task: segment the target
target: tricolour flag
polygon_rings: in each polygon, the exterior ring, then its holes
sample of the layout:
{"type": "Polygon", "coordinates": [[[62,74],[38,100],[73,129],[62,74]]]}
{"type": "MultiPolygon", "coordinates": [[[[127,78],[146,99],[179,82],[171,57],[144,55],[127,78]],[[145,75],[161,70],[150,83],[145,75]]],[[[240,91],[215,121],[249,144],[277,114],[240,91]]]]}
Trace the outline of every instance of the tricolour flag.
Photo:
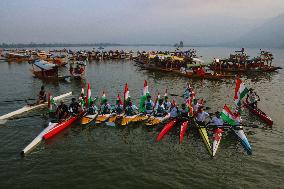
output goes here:
{"type": "Polygon", "coordinates": [[[48,111],[51,112],[52,112],[53,106],[55,103],[53,96],[52,97],[50,93],[48,93],[48,111]]]}
{"type": "Polygon", "coordinates": [[[101,102],[103,102],[106,98],[107,100],[106,95],[104,91],[103,92],[101,99],[101,102]]]}
{"type": "Polygon", "coordinates": [[[243,82],[238,78],[236,81],[236,85],[235,90],[234,100],[235,104],[239,107],[241,106],[241,101],[249,91],[248,90],[243,82]]]}
{"type": "Polygon", "coordinates": [[[86,103],[85,101],[86,106],[89,106],[91,101],[91,94],[90,83],[88,83],[88,86],[86,98],[86,103]]]}
{"type": "Polygon", "coordinates": [[[147,96],[148,96],[150,95],[147,82],[148,81],[144,80],[144,85],[142,95],[140,98],[139,107],[139,111],[141,112],[145,112],[145,101],[147,100],[147,96]]]}
{"type": "Polygon", "coordinates": [[[223,110],[221,114],[221,119],[222,117],[223,121],[227,122],[229,124],[234,126],[237,123],[235,122],[240,122],[240,116],[235,116],[226,104],[225,103],[223,110]]]}
{"type": "Polygon", "coordinates": [[[129,94],[128,83],[125,84],[124,93],[124,106],[126,106],[126,102],[129,97],[129,94]]]}
{"type": "Polygon", "coordinates": [[[122,105],[123,105],[123,103],[121,99],[120,94],[118,94],[117,99],[118,101],[119,99],[119,104],[122,105]]]}

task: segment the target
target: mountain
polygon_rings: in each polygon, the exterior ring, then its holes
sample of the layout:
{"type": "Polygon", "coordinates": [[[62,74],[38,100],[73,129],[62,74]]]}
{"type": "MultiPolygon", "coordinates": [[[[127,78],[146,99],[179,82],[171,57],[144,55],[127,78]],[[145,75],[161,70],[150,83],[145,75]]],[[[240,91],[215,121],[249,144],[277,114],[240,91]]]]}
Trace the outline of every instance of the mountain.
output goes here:
{"type": "Polygon", "coordinates": [[[244,35],[242,36],[231,45],[246,47],[250,47],[265,48],[265,47],[270,48],[284,48],[284,14],[282,14],[267,21],[260,25],[260,26],[256,27],[244,35]]]}

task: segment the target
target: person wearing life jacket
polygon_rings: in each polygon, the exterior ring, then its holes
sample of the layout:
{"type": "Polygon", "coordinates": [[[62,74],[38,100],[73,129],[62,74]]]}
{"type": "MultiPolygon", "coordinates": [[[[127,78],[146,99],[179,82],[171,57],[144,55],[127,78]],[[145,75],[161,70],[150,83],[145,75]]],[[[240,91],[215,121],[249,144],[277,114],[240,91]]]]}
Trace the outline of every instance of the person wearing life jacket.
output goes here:
{"type": "Polygon", "coordinates": [[[184,102],[181,106],[181,108],[179,112],[179,114],[180,118],[184,119],[188,119],[189,117],[189,113],[188,108],[187,108],[185,103],[184,102]]]}
{"type": "Polygon", "coordinates": [[[173,101],[171,105],[170,112],[170,118],[177,118],[179,113],[178,107],[177,106],[174,100],[173,101]]]}
{"type": "Polygon", "coordinates": [[[72,98],[72,101],[70,105],[69,106],[69,112],[73,114],[78,114],[81,106],[80,105],[76,100],[75,98],[72,98]]]}
{"type": "Polygon", "coordinates": [[[205,122],[206,118],[210,117],[210,115],[206,112],[203,110],[203,106],[200,106],[197,112],[196,119],[196,123],[202,126],[205,126],[205,122]]]}
{"type": "Polygon", "coordinates": [[[184,92],[183,97],[186,99],[188,99],[191,95],[193,91],[193,88],[188,85],[184,92]]]}
{"type": "Polygon", "coordinates": [[[41,89],[38,95],[37,105],[38,104],[39,104],[43,103],[47,101],[47,96],[45,91],[44,86],[41,86],[41,89]]]}
{"type": "Polygon", "coordinates": [[[251,88],[249,89],[249,93],[247,94],[246,101],[252,108],[257,108],[257,102],[260,101],[260,98],[258,94],[251,88]]]}
{"type": "Polygon", "coordinates": [[[120,114],[123,112],[123,106],[118,98],[116,101],[116,103],[114,107],[114,112],[119,115],[120,114]]]}
{"type": "Polygon", "coordinates": [[[164,107],[166,112],[169,112],[171,107],[171,102],[168,101],[168,96],[165,96],[164,99],[164,107]]]}
{"type": "Polygon", "coordinates": [[[165,112],[166,112],[165,109],[163,102],[163,99],[159,99],[158,102],[157,106],[155,108],[155,115],[156,117],[160,117],[164,116],[165,112]]]}
{"type": "Polygon", "coordinates": [[[145,102],[145,113],[148,114],[152,114],[153,113],[154,105],[153,101],[151,100],[151,96],[149,95],[148,94],[147,99],[145,102]]]}
{"type": "Polygon", "coordinates": [[[110,114],[111,110],[111,107],[109,103],[108,103],[106,98],[105,98],[101,100],[101,104],[100,111],[101,114],[110,114]]]}
{"type": "Polygon", "coordinates": [[[127,116],[131,116],[136,115],[138,110],[137,106],[133,105],[131,100],[130,97],[129,97],[126,102],[125,113],[127,116]]]}
{"type": "Polygon", "coordinates": [[[63,120],[68,117],[69,114],[68,107],[64,102],[64,100],[62,100],[61,99],[60,104],[57,108],[55,114],[58,120],[63,120]]]}
{"type": "Polygon", "coordinates": [[[222,127],[224,123],[222,117],[221,119],[220,113],[221,112],[217,111],[216,110],[215,115],[212,119],[211,122],[211,126],[212,124],[215,128],[222,127]]]}
{"type": "Polygon", "coordinates": [[[98,109],[93,100],[92,102],[91,100],[90,105],[88,109],[88,114],[94,115],[95,114],[98,112],[98,109]]]}

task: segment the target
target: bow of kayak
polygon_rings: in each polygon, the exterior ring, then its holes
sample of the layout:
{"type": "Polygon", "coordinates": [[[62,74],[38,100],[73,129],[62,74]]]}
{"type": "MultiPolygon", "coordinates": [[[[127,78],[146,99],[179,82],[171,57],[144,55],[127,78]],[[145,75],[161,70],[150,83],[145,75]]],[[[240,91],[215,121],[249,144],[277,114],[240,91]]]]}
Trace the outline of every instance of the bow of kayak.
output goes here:
{"type": "Polygon", "coordinates": [[[252,153],[252,149],[250,144],[245,134],[242,126],[236,126],[232,128],[233,131],[241,143],[244,149],[246,150],[247,154],[251,155],[252,153]]]}
{"type": "Polygon", "coordinates": [[[95,120],[98,115],[98,113],[92,115],[91,114],[87,115],[82,118],[81,123],[82,125],[86,125],[90,123],[95,120]]]}
{"type": "Polygon", "coordinates": [[[245,103],[244,104],[244,105],[249,111],[257,116],[263,121],[267,123],[269,125],[273,125],[273,120],[265,113],[259,109],[257,108],[252,108],[249,104],[245,103]]]}
{"type": "Polygon", "coordinates": [[[70,126],[73,123],[79,119],[84,113],[84,111],[83,111],[78,114],[78,115],[71,117],[64,121],[60,123],[56,123],[56,125],[46,133],[43,136],[43,137],[45,140],[49,139],[58,134],[66,128],[70,126]]]}
{"type": "Polygon", "coordinates": [[[188,122],[190,121],[186,121],[182,123],[180,130],[180,143],[183,141],[184,135],[188,127],[188,122]]]}
{"type": "Polygon", "coordinates": [[[201,126],[196,123],[197,128],[199,132],[199,134],[200,134],[206,148],[209,154],[212,156],[212,152],[211,145],[209,140],[208,133],[205,127],[201,126]]]}
{"type": "Polygon", "coordinates": [[[48,126],[34,139],[31,143],[22,150],[21,154],[24,155],[28,153],[36,147],[43,139],[43,135],[46,133],[56,125],[56,123],[52,123],[50,122],[48,126]]]}
{"type": "Polygon", "coordinates": [[[216,153],[222,138],[222,134],[223,130],[220,128],[218,128],[214,130],[213,133],[214,134],[213,139],[212,152],[212,156],[214,157],[216,153]]]}
{"type": "Polygon", "coordinates": [[[177,119],[175,119],[166,124],[162,130],[159,134],[156,139],[157,142],[161,140],[164,136],[166,134],[174,127],[177,122],[177,119]]]}

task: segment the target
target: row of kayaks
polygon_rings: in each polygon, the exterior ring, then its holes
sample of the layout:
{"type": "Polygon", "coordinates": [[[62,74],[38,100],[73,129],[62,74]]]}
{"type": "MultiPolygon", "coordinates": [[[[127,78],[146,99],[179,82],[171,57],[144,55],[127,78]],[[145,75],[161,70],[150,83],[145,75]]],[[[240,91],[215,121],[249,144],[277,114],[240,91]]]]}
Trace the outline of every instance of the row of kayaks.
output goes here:
{"type": "MultiPolygon", "coordinates": [[[[207,127],[199,125],[194,121],[192,119],[191,121],[187,120],[182,122],[176,119],[174,119],[167,123],[159,134],[156,139],[156,141],[160,141],[166,134],[170,132],[170,130],[178,123],[182,123],[180,124],[179,133],[179,139],[180,143],[183,142],[184,136],[189,127],[190,126],[196,128],[203,141],[206,148],[210,156],[214,157],[215,156],[220,143],[222,138],[222,133],[224,132],[222,127],[218,127],[214,129],[213,130],[213,139],[212,146],[209,138],[208,131],[207,127]]],[[[250,144],[245,134],[242,126],[234,126],[230,127],[230,129],[237,137],[248,154],[252,154],[252,149],[250,144]]]]}

